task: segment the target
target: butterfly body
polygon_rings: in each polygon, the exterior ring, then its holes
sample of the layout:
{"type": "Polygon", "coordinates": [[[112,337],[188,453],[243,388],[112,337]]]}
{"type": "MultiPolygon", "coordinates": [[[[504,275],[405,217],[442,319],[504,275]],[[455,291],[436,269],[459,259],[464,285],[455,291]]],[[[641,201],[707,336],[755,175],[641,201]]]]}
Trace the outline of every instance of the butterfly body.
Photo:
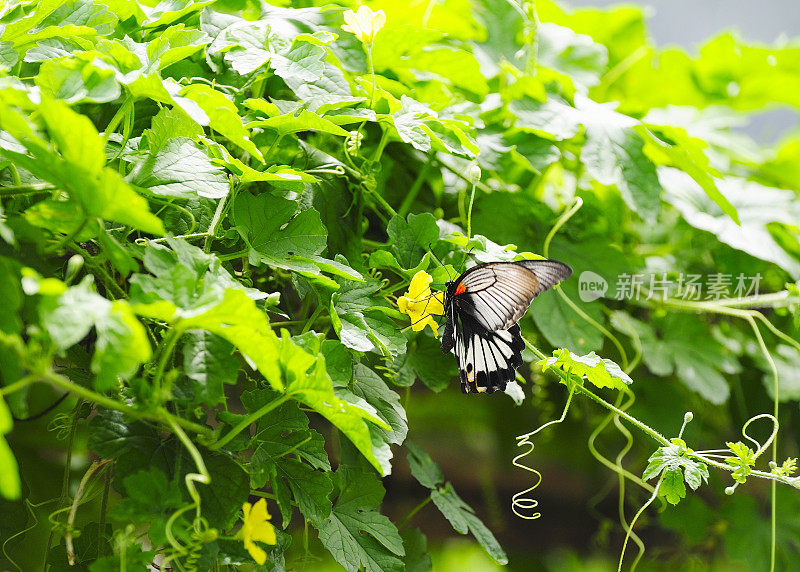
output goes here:
{"type": "Polygon", "coordinates": [[[527,260],[514,262],[494,262],[476,265],[465,272],[455,280],[447,282],[444,303],[446,322],[442,338],[442,351],[455,354],[459,368],[462,392],[492,393],[497,390],[504,390],[507,383],[515,378],[515,371],[522,363],[524,344],[517,321],[525,314],[530,304],[536,296],[571,275],[572,269],[566,264],[553,260],[527,260]]]}

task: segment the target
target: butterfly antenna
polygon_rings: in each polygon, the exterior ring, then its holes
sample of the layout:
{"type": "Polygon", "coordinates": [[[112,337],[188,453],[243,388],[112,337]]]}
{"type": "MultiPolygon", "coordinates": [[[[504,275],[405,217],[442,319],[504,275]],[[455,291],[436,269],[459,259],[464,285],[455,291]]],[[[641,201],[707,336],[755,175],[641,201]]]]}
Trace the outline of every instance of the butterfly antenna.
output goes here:
{"type": "Polygon", "coordinates": [[[462,273],[464,269],[466,261],[469,256],[473,251],[475,247],[473,247],[469,249],[470,250],[464,252],[464,255],[460,264],[460,268],[459,272],[462,273]]]}
{"type": "MultiPolygon", "coordinates": [[[[439,265],[440,266],[446,269],[447,269],[446,265],[439,259],[433,251],[432,249],[432,245],[433,244],[429,243],[428,248],[428,250],[432,257],[436,260],[439,265]]],[[[448,269],[448,274],[450,274],[449,270],[448,269]]],[[[452,275],[451,278],[453,278],[452,275]]]]}

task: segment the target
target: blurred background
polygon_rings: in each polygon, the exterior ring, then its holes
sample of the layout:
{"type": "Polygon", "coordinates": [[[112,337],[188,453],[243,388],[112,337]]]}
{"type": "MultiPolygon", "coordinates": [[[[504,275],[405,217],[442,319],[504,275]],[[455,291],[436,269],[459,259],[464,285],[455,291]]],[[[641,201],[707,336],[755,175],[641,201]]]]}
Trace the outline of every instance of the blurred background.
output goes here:
{"type": "MultiPolygon", "coordinates": [[[[795,41],[800,33],[800,3],[792,0],[769,0],[762,2],[753,2],[746,0],[648,0],[627,4],[637,6],[643,10],[647,18],[648,29],[653,43],[658,47],[679,46],[693,53],[709,38],[723,31],[733,31],[746,41],[770,44],[795,41]]],[[[741,129],[760,143],[773,144],[797,126],[798,114],[794,109],[783,108],[776,110],[769,110],[752,115],[750,123],[741,129]]],[[[611,0],[583,1],[579,0],[561,4],[575,8],[620,6],[626,4],[611,0]]]]}

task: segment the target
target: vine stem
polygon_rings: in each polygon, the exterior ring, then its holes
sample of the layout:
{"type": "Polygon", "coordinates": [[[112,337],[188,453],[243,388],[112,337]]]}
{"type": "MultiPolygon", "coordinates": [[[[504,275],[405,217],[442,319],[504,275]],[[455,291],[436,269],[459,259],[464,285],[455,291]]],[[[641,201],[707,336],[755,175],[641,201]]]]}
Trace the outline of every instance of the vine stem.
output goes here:
{"type": "Polygon", "coordinates": [[[14,185],[0,188],[0,197],[4,198],[21,195],[34,194],[40,194],[49,193],[57,190],[57,187],[49,185],[14,185]]]}
{"type": "Polygon", "coordinates": [[[285,402],[291,397],[287,394],[285,394],[268,403],[253,413],[246,417],[234,427],[224,436],[219,439],[207,447],[212,451],[217,450],[224,446],[254,422],[285,402]]]}
{"type": "MultiPolygon", "coordinates": [[[[631,537],[633,533],[633,528],[636,522],[644,511],[654,502],[658,495],[659,490],[664,477],[664,473],[662,473],[650,497],[640,508],[634,516],[628,529],[622,549],[618,565],[618,572],[621,572],[625,553],[628,541],[631,537]]],[[[644,545],[640,543],[640,553],[633,565],[632,569],[635,567],[644,552],[644,545]]]]}
{"type": "Polygon", "coordinates": [[[161,395],[161,383],[167,364],[173,353],[175,346],[183,331],[180,327],[180,321],[177,321],[167,335],[160,353],[156,371],[153,378],[153,383],[154,393],[160,403],[162,399],[170,397],[161,395]]]}
{"type": "Polygon", "coordinates": [[[374,101],[376,86],[376,77],[374,68],[374,64],[372,54],[372,47],[374,39],[365,45],[367,58],[368,70],[371,76],[372,81],[369,105],[369,108],[372,109],[374,105],[374,101]]]}
{"type": "Polygon", "coordinates": [[[576,197],[571,207],[559,217],[555,224],[551,229],[545,239],[543,246],[543,255],[547,258],[549,258],[549,249],[551,241],[560,228],[582,207],[583,201],[581,197],[576,197]]]}
{"type": "Polygon", "coordinates": [[[117,284],[112,276],[108,272],[103,265],[95,261],[93,257],[85,250],[74,242],[68,246],[74,252],[82,256],[87,267],[91,269],[99,275],[105,288],[111,292],[116,299],[125,298],[127,293],[117,284]]]}
{"type": "Polygon", "coordinates": [[[411,510],[398,527],[398,530],[403,530],[410,522],[413,517],[432,500],[432,497],[429,495],[415,507],[411,510]]]}
{"type": "Polygon", "coordinates": [[[405,218],[425,181],[432,165],[435,155],[432,151],[428,156],[428,160],[427,161],[420,170],[414,182],[405,197],[398,210],[398,216],[405,218]]]}
{"type": "MultiPolygon", "coordinates": [[[[204,463],[203,457],[187,435],[174,419],[170,419],[169,424],[175,434],[186,448],[193,460],[198,471],[197,473],[187,473],[185,477],[185,484],[188,492],[193,502],[178,509],[169,518],[165,527],[165,533],[171,546],[175,549],[178,555],[182,556],[188,553],[187,548],[172,534],[172,526],[179,516],[193,508],[195,509],[195,520],[194,525],[196,531],[201,517],[201,499],[194,483],[211,484],[211,477],[204,463]]],[[[163,413],[168,413],[163,409],[159,410],[163,413]]],[[[168,561],[176,557],[172,556],[168,561]]]]}
{"type": "MultiPolygon", "coordinates": [[[[634,417],[601,398],[583,385],[579,383],[577,386],[577,390],[598,403],[607,409],[617,414],[661,444],[667,446],[671,444],[667,438],[634,417]]],[[[523,339],[527,347],[543,360],[548,357],[544,353],[526,339],[523,339]]],[[[557,369],[551,369],[569,384],[570,381],[566,373],[557,369]]]]}
{"type": "Polygon", "coordinates": [[[86,487],[90,478],[96,471],[112,461],[111,458],[100,462],[97,461],[93,462],[82,478],[71,506],[66,524],[67,528],[65,535],[65,544],[69,565],[74,567],[75,561],[75,553],[73,543],[73,534],[72,530],[79,505],[86,487]]]}
{"type": "Polygon", "coordinates": [[[393,207],[375,190],[367,187],[362,184],[362,188],[366,189],[385,210],[390,216],[397,216],[397,213],[393,207]]]}
{"type": "MultiPolygon", "coordinates": [[[[82,403],[79,399],[72,411],[70,423],[70,430],[64,466],[64,473],[62,479],[62,486],[56,507],[56,511],[61,511],[63,505],[69,494],[69,489],[72,457],[75,438],[78,423],[76,417],[82,403]]],[[[43,572],[46,572],[48,565],[48,556],[55,532],[55,528],[51,527],[45,547],[44,553],[43,572]]]]}
{"type": "Polygon", "coordinates": [[[210,434],[210,430],[206,427],[170,413],[161,409],[154,411],[141,410],[124,404],[116,400],[91,390],[73,382],[67,378],[55,372],[49,370],[39,374],[39,380],[48,381],[61,388],[105,408],[118,411],[137,419],[144,419],[169,424],[173,422],[188,430],[205,435],[210,434]]]}
{"type": "Polygon", "coordinates": [[[467,241],[471,240],[471,222],[474,200],[476,189],[476,182],[477,181],[473,180],[471,186],[470,200],[469,202],[467,214],[467,241]]]}

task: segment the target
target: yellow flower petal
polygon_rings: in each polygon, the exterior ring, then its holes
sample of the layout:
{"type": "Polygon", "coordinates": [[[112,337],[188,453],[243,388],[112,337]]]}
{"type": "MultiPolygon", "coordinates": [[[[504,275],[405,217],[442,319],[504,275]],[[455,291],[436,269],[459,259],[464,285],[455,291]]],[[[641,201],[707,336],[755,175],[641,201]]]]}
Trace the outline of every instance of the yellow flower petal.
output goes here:
{"type": "Polygon", "coordinates": [[[243,545],[253,559],[257,564],[262,565],[266,562],[266,552],[261,548],[249,540],[245,540],[243,545]]]}
{"type": "Polygon", "coordinates": [[[343,16],[346,23],[340,27],[344,30],[353,33],[359,41],[365,44],[372,44],[375,34],[383,27],[386,21],[385,13],[381,10],[374,12],[366,5],[361,5],[356,13],[350,10],[345,11],[343,16]]]}
{"type": "Polygon", "coordinates": [[[399,311],[410,316],[412,331],[422,331],[426,325],[430,326],[435,335],[438,336],[438,325],[432,316],[440,316],[444,314],[443,298],[445,293],[440,292],[432,293],[429,287],[433,278],[424,271],[420,271],[412,278],[408,291],[405,296],[400,296],[397,302],[399,311]]]}
{"type": "Polygon", "coordinates": [[[373,35],[377,33],[386,23],[386,16],[383,10],[378,10],[380,11],[376,12],[373,18],[373,35]]]}
{"type": "Polygon", "coordinates": [[[236,537],[242,540],[246,550],[250,553],[251,557],[259,564],[263,564],[266,560],[266,552],[253,542],[256,541],[274,545],[277,541],[276,534],[273,526],[269,521],[271,517],[268,512],[265,499],[261,499],[253,505],[248,502],[243,504],[243,524],[236,537]]]}
{"type": "Polygon", "coordinates": [[[359,26],[356,18],[356,14],[351,10],[346,10],[343,15],[346,24],[341,28],[352,33],[358,35],[359,26]]]}

